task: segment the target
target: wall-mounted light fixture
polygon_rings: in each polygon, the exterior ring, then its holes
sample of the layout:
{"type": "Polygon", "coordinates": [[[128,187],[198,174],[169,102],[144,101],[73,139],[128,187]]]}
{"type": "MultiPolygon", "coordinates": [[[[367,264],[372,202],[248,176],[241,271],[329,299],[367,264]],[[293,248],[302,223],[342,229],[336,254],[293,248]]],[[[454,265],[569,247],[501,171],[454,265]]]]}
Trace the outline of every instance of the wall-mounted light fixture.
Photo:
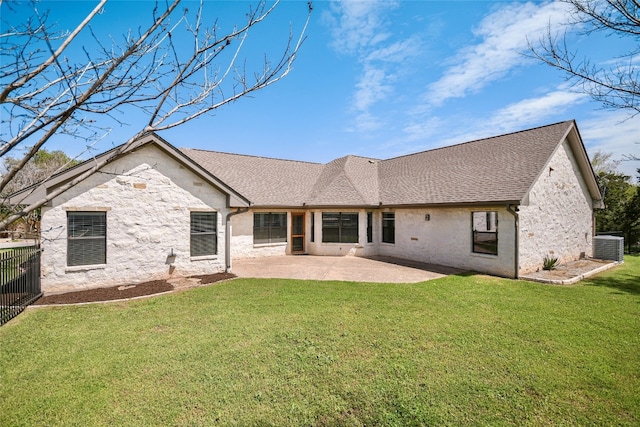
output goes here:
{"type": "Polygon", "coordinates": [[[426,213],[428,214],[425,214],[425,221],[430,221],[430,214],[426,213]]]}

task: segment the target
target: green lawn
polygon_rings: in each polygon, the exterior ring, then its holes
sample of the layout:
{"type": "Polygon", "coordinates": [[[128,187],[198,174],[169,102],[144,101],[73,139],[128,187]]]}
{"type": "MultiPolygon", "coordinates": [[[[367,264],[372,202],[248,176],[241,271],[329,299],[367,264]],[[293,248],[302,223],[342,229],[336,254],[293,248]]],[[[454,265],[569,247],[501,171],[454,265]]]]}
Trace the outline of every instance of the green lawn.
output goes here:
{"type": "Polygon", "coordinates": [[[424,283],[400,285],[280,280],[237,280],[151,299],[103,305],[30,309],[0,329],[0,426],[68,425],[89,426],[159,425],[318,426],[400,425],[640,425],[640,257],[627,256],[624,265],[573,286],[554,286],[475,275],[452,276],[424,283]]]}

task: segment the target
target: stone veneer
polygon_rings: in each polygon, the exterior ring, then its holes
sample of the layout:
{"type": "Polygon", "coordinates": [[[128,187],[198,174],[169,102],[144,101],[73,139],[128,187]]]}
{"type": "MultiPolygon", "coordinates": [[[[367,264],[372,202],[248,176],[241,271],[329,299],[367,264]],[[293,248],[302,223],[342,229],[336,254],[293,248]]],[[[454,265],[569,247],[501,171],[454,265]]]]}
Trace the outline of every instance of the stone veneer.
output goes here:
{"type": "Polygon", "coordinates": [[[526,273],[541,269],[545,255],[557,257],[561,263],[578,259],[585,256],[592,257],[593,229],[593,203],[569,144],[565,141],[558,148],[547,166],[529,192],[529,203],[520,207],[519,211],[520,225],[519,243],[520,249],[520,273],[526,273]]]}
{"type": "Polygon", "coordinates": [[[225,194],[214,188],[156,147],[149,145],[113,162],[54,200],[53,206],[43,208],[41,227],[44,252],[42,256],[42,290],[47,293],[131,283],[179,275],[213,273],[225,270],[225,219],[228,212],[225,194]],[[107,225],[107,261],[105,265],[82,266],[67,266],[67,211],[106,211],[107,225]],[[216,211],[218,233],[217,256],[190,257],[190,211],[216,211]],[[175,258],[169,256],[173,250],[175,258]]]}

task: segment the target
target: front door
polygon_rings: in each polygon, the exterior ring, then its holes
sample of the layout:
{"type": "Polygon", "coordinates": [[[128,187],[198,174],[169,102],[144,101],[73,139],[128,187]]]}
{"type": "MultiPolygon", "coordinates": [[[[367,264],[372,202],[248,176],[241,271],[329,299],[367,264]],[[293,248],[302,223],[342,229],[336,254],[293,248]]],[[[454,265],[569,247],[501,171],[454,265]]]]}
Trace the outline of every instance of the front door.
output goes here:
{"type": "Polygon", "coordinates": [[[305,249],[305,232],[304,234],[305,226],[305,213],[292,213],[291,234],[292,249],[292,253],[304,253],[305,249]]]}

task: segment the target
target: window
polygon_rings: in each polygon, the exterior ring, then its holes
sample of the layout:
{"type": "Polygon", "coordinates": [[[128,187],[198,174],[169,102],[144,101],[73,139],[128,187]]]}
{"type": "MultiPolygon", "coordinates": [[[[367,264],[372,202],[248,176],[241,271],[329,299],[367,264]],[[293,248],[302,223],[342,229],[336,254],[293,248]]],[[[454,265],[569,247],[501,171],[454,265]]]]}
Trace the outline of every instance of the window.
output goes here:
{"type": "Polygon", "coordinates": [[[93,265],[106,264],[106,212],[67,212],[67,266],[93,265]]]}
{"type": "Polygon", "coordinates": [[[315,242],[315,216],[314,212],[311,212],[311,233],[310,240],[311,242],[315,242]]]}
{"type": "Polygon", "coordinates": [[[254,213],[254,225],[253,232],[254,244],[261,244],[285,242],[287,241],[287,213],[254,213]]]}
{"type": "Polygon", "coordinates": [[[382,242],[387,243],[395,243],[395,213],[382,213],[382,242]]]}
{"type": "Polygon", "coordinates": [[[217,212],[191,212],[190,239],[190,255],[193,257],[211,255],[217,255],[217,212]]]}
{"type": "Polygon", "coordinates": [[[367,212],[367,243],[372,243],[373,241],[373,213],[371,212],[367,212]]]}
{"type": "Polygon", "coordinates": [[[358,243],[358,213],[332,213],[322,212],[322,243],[358,243]]]}
{"type": "Polygon", "coordinates": [[[488,211],[484,212],[472,212],[473,253],[478,253],[494,255],[498,255],[498,214],[494,211],[488,211]]]}

